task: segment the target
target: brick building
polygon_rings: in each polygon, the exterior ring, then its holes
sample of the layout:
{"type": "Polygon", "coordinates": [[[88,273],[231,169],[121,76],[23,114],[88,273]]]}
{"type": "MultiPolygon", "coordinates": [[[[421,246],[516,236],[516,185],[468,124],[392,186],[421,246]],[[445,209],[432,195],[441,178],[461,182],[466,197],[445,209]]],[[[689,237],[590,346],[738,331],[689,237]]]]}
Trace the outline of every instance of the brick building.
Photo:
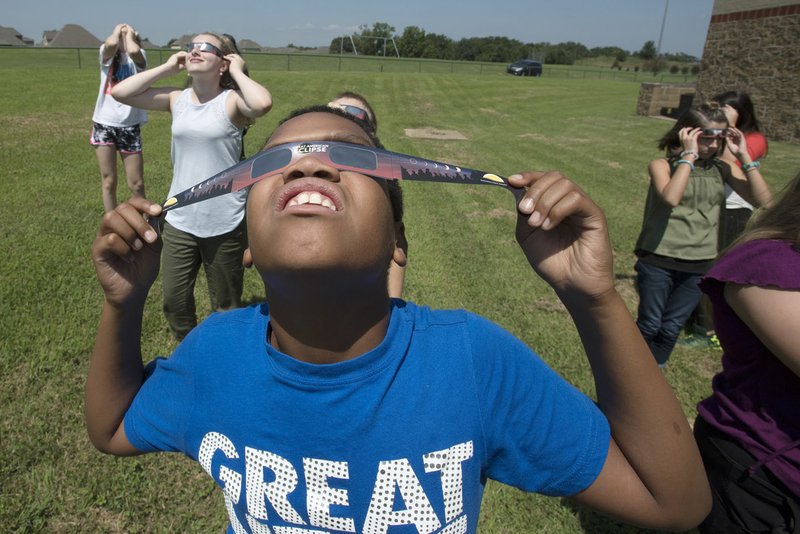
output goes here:
{"type": "Polygon", "coordinates": [[[796,0],[715,0],[704,50],[701,70],[697,83],[697,95],[695,102],[706,100],[716,94],[728,90],[739,90],[748,93],[752,98],[765,134],[771,139],[795,142],[800,142],[800,2],[796,0]]]}

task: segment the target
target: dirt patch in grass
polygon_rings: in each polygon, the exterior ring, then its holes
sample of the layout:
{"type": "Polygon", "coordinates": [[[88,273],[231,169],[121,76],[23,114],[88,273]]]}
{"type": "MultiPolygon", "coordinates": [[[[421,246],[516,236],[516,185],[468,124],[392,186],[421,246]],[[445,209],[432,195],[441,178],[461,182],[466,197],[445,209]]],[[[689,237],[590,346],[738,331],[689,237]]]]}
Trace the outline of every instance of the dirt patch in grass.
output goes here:
{"type": "Polygon", "coordinates": [[[512,218],[512,219],[516,218],[516,213],[510,210],[502,208],[495,208],[487,212],[487,216],[491,218],[512,218]]]}
{"type": "Polygon", "coordinates": [[[413,129],[404,129],[404,132],[407,137],[416,138],[450,140],[465,140],[468,138],[456,130],[444,130],[427,127],[429,128],[413,129]]]}
{"type": "Polygon", "coordinates": [[[538,133],[524,133],[526,134],[521,134],[516,137],[527,139],[531,139],[539,141],[546,141],[550,139],[546,136],[538,133]]]}
{"type": "Polygon", "coordinates": [[[467,213],[466,216],[468,218],[478,218],[487,217],[491,219],[502,219],[504,218],[513,219],[516,217],[516,213],[504,208],[497,207],[488,211],[476,211],[467,213]]]}

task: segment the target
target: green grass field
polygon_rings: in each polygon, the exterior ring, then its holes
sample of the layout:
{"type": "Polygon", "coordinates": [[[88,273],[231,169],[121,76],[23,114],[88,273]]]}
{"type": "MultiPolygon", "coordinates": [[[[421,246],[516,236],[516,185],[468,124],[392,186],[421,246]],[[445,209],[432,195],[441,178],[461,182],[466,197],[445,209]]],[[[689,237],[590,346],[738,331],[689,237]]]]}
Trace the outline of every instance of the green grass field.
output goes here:
{"type": "MultiPolygon", "coordinates": [[[[94,69],[32,69],[2,65],[0,122],[0,223],[3,255],[0,268],[0,523],[12,532],[220,532],[227,522],[221,495],[199,466],[184,458],[166,454],[120,459],[98,454],[87,440],[82,413],[83,384],[102,300],[88,254],[102,211],[97,164],[88,140],[99,75],[94,69]]],[[[340,90],[351,89],[367,95],[379,115],[381,136],[386,148],[508,175],[526,169],[559,169],[582,185],[606,211],[615,252],[618,285],[632,312],[635,308],[632,247],[638,231],[647,184],[646,164],[659,154],[654,143],[671,123],[634,115],[639,85],[605,80],[550,78],[517,78],[503,74],[486,75],[373,72],[292,72],[253,69],[252,76],[272,90],[276,107],[252,128],[246,139],[248,156],[257,150],[279,119],[298,106],[324,102],[340,90]],[[456,129],[468,139],[458,141],[428,140],[405,137],[404,128],[456,129]]],[[[406,183],[406,223],[410,246],[405,298],[424,304],[471,309],[499,323],[537,350],[551,366],[592,396],[592,380],[576,332],[554,294],[531,271],[513,239],[515,202],[509,193],[491,187],[406,183]]],[[[552,532],[639,532],[560,500],[530,495],[491,482],[487,489],[479,530],[489,533],[552,532]]],[[[720,355],[715,351],[677,348],[666,372],[689,418],[694,418],[694,404],[706,395],[720,355]]],[[[156,201],[165,198],[170,178],[168,114],[152,113],[144,129],[146,193],[156,201]]],[[[174,349],[160,310],[160,282],[155,283],[146,312],[143,349],[148,358],[174,349]]],[[[800,146],[774,142],[762,170],[776,190],[800,170],[800,146]]],[[[264,298],[256,273],[249,271],[244,294],[248,302],[264,298]]],[[[203,282],[197,290],[201,314],[209,313],[203,282]]]]}

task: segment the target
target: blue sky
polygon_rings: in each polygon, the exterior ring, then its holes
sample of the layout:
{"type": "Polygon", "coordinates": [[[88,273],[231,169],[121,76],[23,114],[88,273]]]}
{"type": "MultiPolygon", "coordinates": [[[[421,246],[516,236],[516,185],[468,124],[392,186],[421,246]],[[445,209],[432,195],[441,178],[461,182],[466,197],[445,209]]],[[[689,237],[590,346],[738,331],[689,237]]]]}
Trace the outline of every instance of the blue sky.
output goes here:
{"type": "Polygon", "coordinates": [[[683,52],[700,57],[702,53],[714,0],[396,0],[348,1],[294,0],[290,1],[224,0],[198,0],[187,2],[172,0],[135,0],[131,2],[114,2],[47,0],[0,0],[0,25],[13,27],[38,43],[43,31],[60,28],[67,23],[78,23],[103,40],[117,22],[127,22],[157,45],[164,45],[170,38],[205,31],[229,32],[238,39],[249,38],[264,46],[278,47],[292,43],[299,46],[327,45],[337,36],[356,32],[359,25],[385,22],[394,27],[399,35],[406,26],[418,26],[427,32],[443,34],[453,39],[496,35],[519,39],[523,42],[579,42],[590,48],[597,46],[617,46],[630,51],[638,51],[647,39],[658,43],[663,19],[665,23],[661,48],[662,52],[683,52]],[[667,19],[663,15],[668,1],[667,19]]]}

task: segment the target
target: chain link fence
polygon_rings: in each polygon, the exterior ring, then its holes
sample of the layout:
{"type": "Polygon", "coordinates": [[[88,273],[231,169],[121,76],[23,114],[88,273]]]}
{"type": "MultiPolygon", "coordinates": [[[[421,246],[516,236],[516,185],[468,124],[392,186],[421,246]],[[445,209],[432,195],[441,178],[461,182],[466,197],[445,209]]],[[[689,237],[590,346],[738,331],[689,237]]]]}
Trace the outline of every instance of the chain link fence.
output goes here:
{"type": "MultiPolygon", "coordinates": [[[[408,73],[481,75],[506,74],[507,63],[479,62],[373,56],[368,56],[257,52],[244,51],[242,55],[251,71],[294,71],[408,73]]],[[[98,51],[94,48],[10,47],[0,47],[0,69],[97,69],[98,51]]],[[[696,81],[696,76],[687,74],[654,73],[641,71],[624,71],[619,69],[557,65],[544,65],[543,76],[576,79],[600,79],[635,82],[680,83],[690,83],[696,81]]],[[[177,50],[169,49],[146,49],[149,67],[164,63],[177,50]]]]}

